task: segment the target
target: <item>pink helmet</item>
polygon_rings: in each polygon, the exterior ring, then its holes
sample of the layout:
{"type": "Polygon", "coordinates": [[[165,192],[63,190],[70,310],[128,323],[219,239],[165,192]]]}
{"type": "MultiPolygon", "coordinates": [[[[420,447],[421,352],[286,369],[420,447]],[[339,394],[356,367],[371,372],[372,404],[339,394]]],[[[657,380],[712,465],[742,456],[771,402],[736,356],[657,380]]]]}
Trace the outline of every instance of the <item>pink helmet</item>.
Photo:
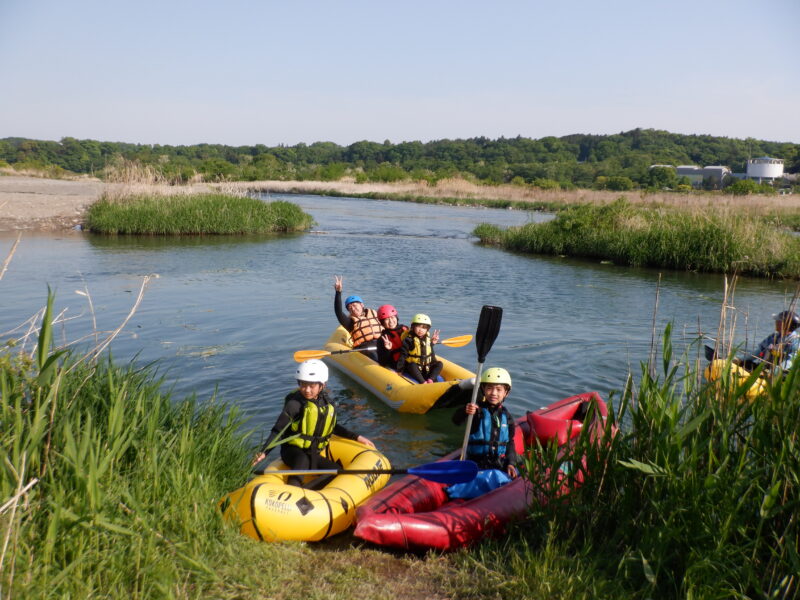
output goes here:
{"type": "Polygon", "coordinates": [[[383,305],[379,307],[377,311],[377,315],[378,319],[382,320],[392,316],[397,316],[397,311],[395,307],[387,304],[388,305],[383,305]]]}

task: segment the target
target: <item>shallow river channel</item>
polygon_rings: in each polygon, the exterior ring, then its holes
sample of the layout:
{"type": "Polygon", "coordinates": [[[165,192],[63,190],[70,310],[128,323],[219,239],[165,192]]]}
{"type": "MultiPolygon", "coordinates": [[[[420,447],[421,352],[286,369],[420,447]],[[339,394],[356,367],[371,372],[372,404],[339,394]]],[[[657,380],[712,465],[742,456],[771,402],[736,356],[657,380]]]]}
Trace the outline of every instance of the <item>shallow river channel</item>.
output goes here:
{"type": "MultiPolygon", "coordinates": [[[[159,274],[149,283],[139,308],[110,347],[116,361],[154,362],[176,399],[194,393],[201,400],[216,395],[240,407],[257,439],[269,430],[294,382],[294,350],[321,348],[337,323],[333,310],[333,275],[344,275],[344,294],[360,294],[371,308],[390,302],[398,307],[403,324],[416,312],[428,313],[444,338],[474,333],[482,304],[496,304],[504,309],[502,328],[485,366],[503,366],[511,372],[515,384],[507,406],[516,416],[578,392],[597,390],[605,397],[621,388],[629,371],[637,375],[650,350],[657,293],[656,331],[672,321],[676,347],[697,337],[697,332],[716,334],[724,288],[723,276],[668,272],[654,270],[626,268],[594,261],[524,256],[478,245],[470,233],[481,221],[505,226],[549,219],[549,215],[516,211],[450,207],[362,199],[272,195],[298,204],[318,222],[310,233],[270,237],[102,237],[81,232],[25,233],[0,284],[0,340],[25,334],[20,326],[45,304],[48,283],[56,291],[56,311],[64,313],[57,331],[57,344],[78,340],[97,330],[114,330],[132,309],[144,275],[159,274]]],[[[330,385],[345,425],[370,438],[399,466],[432,460],[459,445],[462,434],[450,424],[450,411],[433,411],[426,415],[399,415],[352,381],[333,370],[330,385]]],[[[738,318],[737,336],[751,344],[771,331],[771,316],[790,301],[795,283],[746,279],[737,282],[734,301],[738,318]]],[[[457,349],[439,347],[439,353],[473,370],[477,360],[474,343],[457,349]]],[[[17,234],[0,231],[0,262],[6,259],[17,234]]]]}

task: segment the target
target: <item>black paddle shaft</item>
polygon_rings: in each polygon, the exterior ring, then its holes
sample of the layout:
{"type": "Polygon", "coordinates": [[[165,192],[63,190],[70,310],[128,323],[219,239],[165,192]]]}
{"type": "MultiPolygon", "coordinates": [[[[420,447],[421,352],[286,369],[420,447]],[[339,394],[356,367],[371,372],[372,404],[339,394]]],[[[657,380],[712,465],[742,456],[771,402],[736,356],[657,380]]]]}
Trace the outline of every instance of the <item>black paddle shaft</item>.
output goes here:
{"type": "Polygon", "coordinates": [[[496,306],[484,305],[481,311],[476,332],[476,345],[479,363],[483,364],[491,348],[499,333],[502,319],[503,308],[496,306]]]}

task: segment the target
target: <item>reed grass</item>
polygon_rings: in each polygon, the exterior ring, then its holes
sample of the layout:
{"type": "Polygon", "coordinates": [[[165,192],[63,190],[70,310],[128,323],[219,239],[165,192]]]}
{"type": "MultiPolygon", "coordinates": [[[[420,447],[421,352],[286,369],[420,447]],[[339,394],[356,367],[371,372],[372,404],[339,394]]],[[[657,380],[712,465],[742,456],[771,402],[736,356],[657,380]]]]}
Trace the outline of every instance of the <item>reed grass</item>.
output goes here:
{"type": "Polygon", "coordinates": [[[88,209],[87,228],[94,232],[109,234],[175,235],[182,234],[196,235],[205,234],[256,234],[299,231],[309,228],[313,222],[311,216],[305,213],[296,205],[285,201],[265,202],[252,198],[215,193],[165,196],[161,195],[135,195],[112,198],[105,195],[88,209]]]}
{"type": "Polygon", "coordinates": [[[707,211],[703,210],[643,209],[621,199],[611,204],[600,206],[585,205],[572,207],[559,213],[554,220],[542,224],[531,223],[505,230],[489,224],[479,225],[473,232],[484,243],[498,245],[509,250],[535,254],[562,255],[608,260],[621,265],[740,274],[763,277],[800,278],[800,239],[766,224],[763,219],[749,216],[730,210],[707,211]]]}
{"type": "Polygon", "coordinates": [[[553,447],[528,456],[527,471],[541,502],[533,502],[530,518],[503,541],[484,546],[472,559],[490,566],[489,580],[504,581],[510,598],[797,598],[800,594],[800,526],[800,453],[797,446],[800,427],[800,363],[791,372],[772,381],[767,396],[749,403],[745,386],[707,384],[699,378],[695,346],[674,356],[669,326],[663,334],[659,365],[643,364],[638,385],[630,378],[615,410],[610,411],[604,443],[596,445],[584,433],[572,451],[560,456],[553,447]],[[570,488],[578,477],[584,477],[584,484],[563,496],[563,481],[553,475],[564,464],[570,488]],[[548,476],[540,476],[545,467],[556,467],[548,476]],[[612,426],[621,427],[616,436],[611,435],[612,426]]]}
{"type": "Polygon", "coordinates": [[[234,409],[216,401],[174,400],[161,391],[162,386],[151,367],[116,367],[109,358],[99,361],[77,355],[74,349],[53,350],[53,298],[51,294],[39,321],[37,344],[29,355],[12,343],[0,348],[0,576],[0,598],[275,598],[364,599],[391,600],[401,591],[412,597],[436,597],[435,586],[416,576],[427,571],[432,581],[448,577],[449,563],[391,556],[350,546],[348,541],[316,546],[298,543],[266,544],[249,539],[221,519],[216,503],[224,494],[241,486],[248,475],[252,443],[234,409]],[[386,587],[386,573],[395,578],[396,586],[386,587]]]}
{"type": "Polygon", "coordinates": [[[0,353],[0,448],[4,458],[0,474],[0,498],[6,500],[2,510],[3,553],[0,559],[0,597],[166,597],[171,587],[190,577],[206,584],[217,579],[206,553],[217,544],[222,525],[210,500],[239,483],[242,465],[249,452],[241,436],[236,412],[212,401],[201,406],[191,400],[174,403],[160,391],[160,381],[131,367],[122,370],[105,361],[99,365],[74,360],[70,351],[51,351],[52,296],[42,321],[36,355],[0,353]]]}
{"type": "Polygon", "coordinates": [[[527,203],[552,207],[564,207],[581,204],[603,205],[612,203],[621,198],[634,205],[652,207],[694,208],[705,210],[730,209],[753,215],[767,216],[775,214],[800,214],[800,193],[786,196],[766,195],[736,196],[722,192],[654,192],[641,190],[619,191],[580,189],[569,190],[540,188],[534,185],[486,184],[454,177],[431,183],[424,181],[410,181],[390,183],[367,182],[360,183],[344,178],[339,181],[274,181],[230,182],[226,184],[229,188],[268,193],[293,193],[356,197],[372,197],[386,199],[425,199],[432,202],[446,198],[476,201],[479,206],[482,200],[494,200],[507,201],[512,208],[523,207],[527,203]]]}

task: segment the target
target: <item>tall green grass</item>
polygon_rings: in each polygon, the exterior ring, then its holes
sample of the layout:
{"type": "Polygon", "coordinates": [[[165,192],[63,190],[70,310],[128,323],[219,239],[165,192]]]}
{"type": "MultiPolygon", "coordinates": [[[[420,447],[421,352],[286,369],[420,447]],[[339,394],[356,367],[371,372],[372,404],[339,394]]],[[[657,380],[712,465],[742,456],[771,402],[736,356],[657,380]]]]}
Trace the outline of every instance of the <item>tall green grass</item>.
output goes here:
{"type": "Polygon", "coordinates": [[[531,518],[503,542],[481,548],[478,559],[491,567],[493,580],[505,580],[511,592],[503,597],[600,598],[796,598],[800,595],[800,446],[800,364],[771,385],[768,397],[749,403],[744,388],[720,387],[700,382],[695,363],[687,356],[673,357],[669,329],[664,336],[661,373],[657,375],[644,365],[640,384],[629,382],[606,427],[618,424],[622,430],[598,450],[583,434],[573,453],[557,458],[553,450],[529,458],[528,473],[541,473],[543,466],[566,463],[576,465],[584,454],[588,456],[585,468],[569,470],[572,478],[582,471],[589,474],[583,486],[564,497],[555,478],[531,477],[535,487],[548,501],[533,504],[531,518]]]}
{"type": "Polygon", "coordinates": [[[69,353],[50,353],[51,297],[41,330],[37,355],[32,358],[7,350],[0,354],[0,453],[0,497],[3,502],[2,535],[7,544],[3,549],[0,582],[3,597],[170,597],[181,585],[210,586],[218,579],[213,567],[223,531],[213,500],[242,483],[242,467],[250,451],[238,430],[241,423],[221,405],[211,402],[200,406],[193,401],[173,402],[159,390],[159,382],[141,370],[116,368],[109,362],[96,366],[76,362],[69,353]]]}
{"type": "Polygon", "coordinates": [[[241,486],[247,478],[253,449],[235,412],[216,402],[174,401],[160,391],[161,383],[149,368],[117,367],[108,360],[96,366],[71,352],[51,351],[52,296],[42,323],[36,351],[31,355],[17,352],[12,343],[0,348],[0,598],[138,598],[237,599],[255,598],[333,600],[392,600],[400,590],[410,597],[433,597],[435,585],[428,581],[448,577],[449,563],[388,555],[351,546],[348,539],[317,545],[294,543],[268,544],[252,540],[222,520],[215,503],[226,493],[241,486]],[[429,572],[431,577],[405,581],[404,572],[429,572]],[[392,587],[385,582],[399,570],[400,574],[392,587]]]}
{"type": "Polygon", "coordinates": [[[301,210],[297,205],[283,201],[265,202],[253,198],[216,194],[198,194],[194,195],[159,196],[141,195],[118,199],[102,198],[88,209],[87,228],[94,232],[110,234],[172,235],[181,234],[249,234],[299,231],[309,228],[313,222],[312,217],[301,210]]]}
{"type": "Polygon", "coordinates": [[[800,239],[777,229],[760,219],[729,211],[682,210],[674,208],[640,208],[620,199],[608,206],[578,205],[559,212],[555,219],[547,223],[531,224],[504,230],[492,225],[482,224],[473,233],[485,243],[495,244],[507,249],[527,253],[608,259],[620,265],[652,267],[709,272],[737,273],[751,276],[800,278],[800,239]]]}

